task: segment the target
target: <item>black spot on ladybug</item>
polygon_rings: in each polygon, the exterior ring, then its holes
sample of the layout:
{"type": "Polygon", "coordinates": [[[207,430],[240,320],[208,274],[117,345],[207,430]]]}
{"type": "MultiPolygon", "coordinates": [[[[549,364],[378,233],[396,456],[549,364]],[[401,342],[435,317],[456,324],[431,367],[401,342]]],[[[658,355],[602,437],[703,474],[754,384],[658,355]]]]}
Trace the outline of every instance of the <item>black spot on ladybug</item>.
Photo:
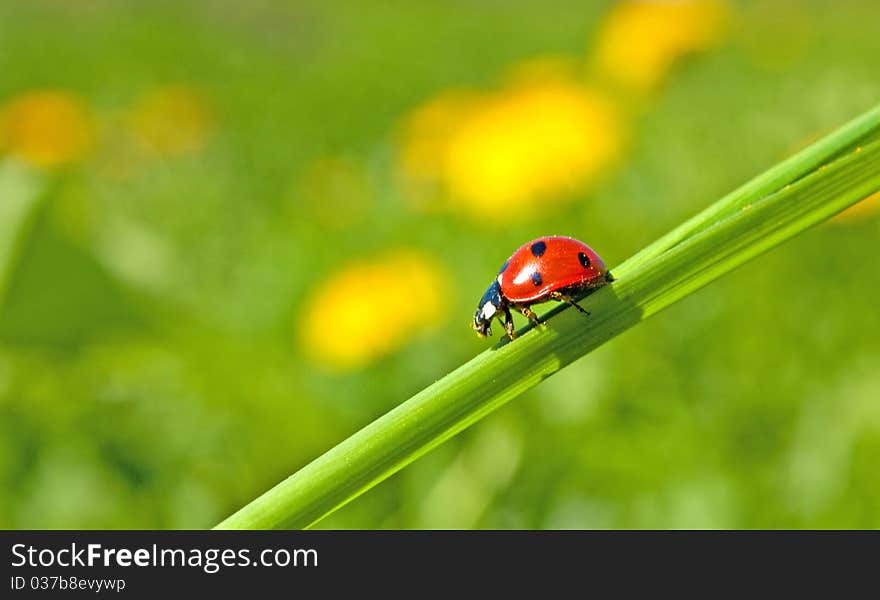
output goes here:
{"type": "Polygon", "coordinates": [[[498,274],[502,274],[507,268],[509,264],[510,260],[508,259],[502,266],[498,272],[498,274]]]}
{"type": "Polygon", "coordinates": [[[532,273],[531,278],[532,281],[535,286],[540,286],[542,283],[542,277],[540,273],[536,271],[536,272],[532,273]]]}
{"type": "Polygon", "coordinates": [[[584,268],[588,268],[592,265],[589,256],[583,252],[578,252],[578,258],[580,262],[584,268]]]}
{"type": "Polygon", "coordinates": [[[541,257],[545,253],[546,249],[546,244],[544,241],[540,241],[533,244],[530,249],[532,254],[536,257],[541,257]]]}

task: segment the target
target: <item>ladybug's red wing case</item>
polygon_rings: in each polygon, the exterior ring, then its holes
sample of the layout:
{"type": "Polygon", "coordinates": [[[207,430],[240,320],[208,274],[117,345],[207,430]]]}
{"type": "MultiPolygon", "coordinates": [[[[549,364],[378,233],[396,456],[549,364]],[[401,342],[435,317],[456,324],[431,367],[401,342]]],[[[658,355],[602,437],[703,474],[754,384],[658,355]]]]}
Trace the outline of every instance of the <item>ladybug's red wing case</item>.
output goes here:
{"type": "Polygon", "coordinates": [[[553,292],[594,287],[604,284],[607,270],[603,261],[589,246],[573,238],[561,236],[549,236],[534,240],[520,247],[510,258],[499,277],[499,282],[502,293],[511,304],[524,304],[542,302],[550,299],[549,295],[553,292]]]}
{"type": "Polygon", "coordinates": [[[553,300],[568,302],[584,314],[590,314],[572,300],[571,296],[582,290],[599,287],[612,280],[601,258],[587,245],[573,238],[562,236],[547,236],[532,241],[519,248],[502,267],[497,276],[482,297],[474,316],[472,327],[481,337],[492,334],[491,325],[494,318],[498,318],[504,325],[508,336],[513,340],[515,333],[510,308],[517,308],[534,323],[539,319],[528,307],[532,304],[553,300]]]}

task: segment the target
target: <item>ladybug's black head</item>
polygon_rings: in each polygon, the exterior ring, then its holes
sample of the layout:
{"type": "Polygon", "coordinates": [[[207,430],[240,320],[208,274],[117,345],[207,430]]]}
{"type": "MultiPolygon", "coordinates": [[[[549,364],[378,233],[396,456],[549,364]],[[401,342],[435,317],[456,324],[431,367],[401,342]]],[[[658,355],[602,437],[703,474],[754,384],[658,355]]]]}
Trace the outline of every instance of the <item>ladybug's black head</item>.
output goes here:
{"type": "Polygon", "coordinates": [[[495,280],[481,298],[474,316],[472,327],[481,338],[487,335],[492,335],[491,324],[492,320],[502,308],[504,300],[501,291],[500,284],[495,280]]]}

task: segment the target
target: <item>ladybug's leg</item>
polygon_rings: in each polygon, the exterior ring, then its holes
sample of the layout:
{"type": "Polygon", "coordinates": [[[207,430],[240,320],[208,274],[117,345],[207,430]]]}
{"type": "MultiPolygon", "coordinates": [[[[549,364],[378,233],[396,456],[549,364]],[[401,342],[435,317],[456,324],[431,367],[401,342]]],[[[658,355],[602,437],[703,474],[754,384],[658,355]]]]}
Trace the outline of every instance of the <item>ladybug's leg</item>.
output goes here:
{"type": "Polygon", "coordinates": [[[508,336],[511,341],[515,339],[515,329],[514,324],[510,310],[506,302],[503,307],[503,312],[505,319],[504,324],[506,332],[508,336]]]}
{"type": "Polygon", "coordinates": [[[532,311],[529,306],[521,306],[520,309],[523,315],[529,319],[533,324],[537,325],[543,322],[538,318],[537,314],[532,311]]]}
{"type": "Polygon", "coordinates": [[[564,302],[572,306],[580,312],[588,316],[590,315],[590,312],[581,307],[578,303],[574,301],[572,297],[566,294],[556,291],[550,293],[550,297],[555,300],[564,302]]]}

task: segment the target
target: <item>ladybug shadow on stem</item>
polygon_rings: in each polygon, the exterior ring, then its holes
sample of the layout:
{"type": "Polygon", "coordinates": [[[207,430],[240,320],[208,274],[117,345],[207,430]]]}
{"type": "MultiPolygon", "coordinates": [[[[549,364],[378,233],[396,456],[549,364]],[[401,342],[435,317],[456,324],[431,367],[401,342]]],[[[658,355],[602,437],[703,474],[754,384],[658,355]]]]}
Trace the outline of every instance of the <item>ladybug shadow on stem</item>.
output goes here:
{"type": "MultiPolygon", "coordinates": [[[[549,298],[562,304],[553,308],[540,316],[531,309],[531,305],[524,306],[513,304],[504,307],[503,311],[507,320],[505,324],[506,333],[492,349],[500,349],[521,336],[538,327],[552,327],[552,319],[559,314],[569,309],[573,308],[580,313],[588,327],[590,319],[599,319],[595,324],[598,325],[605,320],[600,312],[595,315],[581,304],[583,300],[602,290],[606,290],[602,295],[609,295],[615,300],[605,300],[600,304],[609,305],[621,301],[620,297],[616,294],[613,285],[608,285],[616,279],[608,272],[604,285],[582,289],[574,289],[564,290],[550,294],[549,298]],[[516,332],[511,315],[511,310],[521,313],[530,321],[516,332]]],[[[632,325],[640,320],[640,311],[633,311],[627,310],[623,313],[633,315],[632,325]]],[[[620,314],[618,310],[614,314],[620,314]]]]}

